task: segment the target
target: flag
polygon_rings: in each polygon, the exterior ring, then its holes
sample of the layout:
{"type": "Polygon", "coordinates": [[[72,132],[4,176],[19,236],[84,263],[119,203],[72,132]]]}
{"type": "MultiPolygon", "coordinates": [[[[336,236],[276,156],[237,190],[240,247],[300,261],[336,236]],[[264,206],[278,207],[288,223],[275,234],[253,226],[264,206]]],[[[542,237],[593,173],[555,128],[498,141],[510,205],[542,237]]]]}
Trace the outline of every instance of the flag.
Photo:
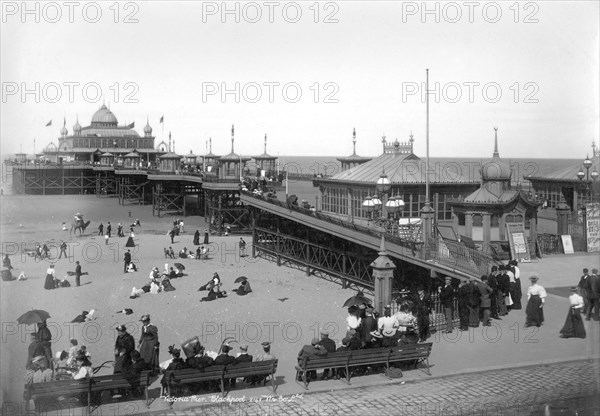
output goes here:
{"type": "Polygon", "coordinates": [[[135,127],[135,122],[130,123],[132,124],[127,125],[127,128],[131,129],[135,127]]]}
{"type": "Polygon", "coordinates": [[[52,124],[52,120],[51,120],[44,126],[48,127],[46,126],[51,126],[52,124]]]}
{"type": "Polygon", "coordinates": [[[159,123],[163,123],[164,121],[164,116],[165,115],[161,116],[159,123]]]}

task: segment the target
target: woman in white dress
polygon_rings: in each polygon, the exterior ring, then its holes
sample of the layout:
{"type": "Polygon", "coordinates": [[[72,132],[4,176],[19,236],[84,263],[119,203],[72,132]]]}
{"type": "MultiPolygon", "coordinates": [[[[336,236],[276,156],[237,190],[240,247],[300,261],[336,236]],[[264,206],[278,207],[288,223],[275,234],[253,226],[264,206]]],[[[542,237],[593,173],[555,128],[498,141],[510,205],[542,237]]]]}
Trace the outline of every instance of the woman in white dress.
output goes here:
{"type": "Polygon", "coordinates": [[[542,286],[538,284],[539,277],[533,274],[530,278],[531,284],[528,289],[527,294],[528,301],[526,309],[526,317],[525,328],[532,326],[540,327],[544,321],[543,306],[547,295],[545,290],[542,286]]]}

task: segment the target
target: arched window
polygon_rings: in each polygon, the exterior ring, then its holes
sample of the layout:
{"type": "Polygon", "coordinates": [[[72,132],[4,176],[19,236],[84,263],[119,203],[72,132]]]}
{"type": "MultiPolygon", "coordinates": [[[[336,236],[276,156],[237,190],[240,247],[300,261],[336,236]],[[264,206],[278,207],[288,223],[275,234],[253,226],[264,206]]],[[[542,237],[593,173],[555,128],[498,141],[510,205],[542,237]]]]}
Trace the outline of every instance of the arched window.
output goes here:
{"type": "Polygon", "coordinates": [[[480,214],[476,214],[474,215],[473,216],[473,220],[472,225],[475,227],[479,227],[483,226],[483,216],[480,214]]]}

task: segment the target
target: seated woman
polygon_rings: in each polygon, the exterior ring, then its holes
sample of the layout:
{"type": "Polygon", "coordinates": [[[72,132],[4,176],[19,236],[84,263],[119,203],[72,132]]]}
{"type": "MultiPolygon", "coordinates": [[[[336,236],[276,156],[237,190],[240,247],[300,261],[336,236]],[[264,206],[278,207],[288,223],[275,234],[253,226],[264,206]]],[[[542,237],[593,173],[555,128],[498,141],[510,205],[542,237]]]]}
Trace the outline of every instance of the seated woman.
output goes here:
{"type": "Polygon", "coordinates": [[[188,258],[187,249],[185,246],[181,251],[180,249],[179,256],[181,258],[188,258]]]}
{"type": "Polygon", "coordinates": [[[174,291],[175,289],[170,282],[170,280],[169,278],[165,276],[162,280],[160,286],[162,290],[166,292],[170,291],[174,291]]]}
{"type": "Polygon", "coordinates": [[[76,363],[77,369],[72,378],[76,380],[81,379],[86,379],[92,377],[93,374],[92,365],[88,357],[84,351],[80,350],[76,358],[76,363]]]}
{"type": "Polygon", "coordinates": [[[238,295],[243,296],[253,291],[252,290],[251,288],[248,280],[243,280],[238,288],[233,290],[234,291],[238,294],[238,295]]]}
{"type": "Polygon", "coordinates": [[[406,344],[417,343],[419,338],[418,333],[418,321],[415,315],[411,311],[411,306],[408,302],[403,302],[400,306],[400,310],[395,315],[397,321],[399,325],[398,330],[400,335],[399,339],[399,343],[406,344]]]}
{"type": "Polygon", "coordinates": [[[127,273],[130,273],[137,272],[137,267],[133,262],[129,262],[128,266],[127,267],[127,273]]]}
{"type": "Polygon", "coordinates": [[[175,345],[171,345],[168,349],[169,352],[173,357],[171,361],[165,369],[165,373],[161,381],[161,385],[165,388],[167,387],[167,379],[171,376],[170,372],[176,370],[188,368],[186,363],[180,356],[181,350],[175,347],[175,345]]]}
{"type": "Polygon", "coordinates": [[[150,292],[151,294],[155,294],[159,293],[160,289],[160,282],[157,280],[152,280],[152,281],[150,284],[150,292]]]}
{"type": "Polygon", "coordinates": [[[54,371],[55,379],[58,380],[72,379],[73,374],[77,369],[71,365],[69,361],[69,353],[65,350],[57,352],[54,361],[54,371]]]}

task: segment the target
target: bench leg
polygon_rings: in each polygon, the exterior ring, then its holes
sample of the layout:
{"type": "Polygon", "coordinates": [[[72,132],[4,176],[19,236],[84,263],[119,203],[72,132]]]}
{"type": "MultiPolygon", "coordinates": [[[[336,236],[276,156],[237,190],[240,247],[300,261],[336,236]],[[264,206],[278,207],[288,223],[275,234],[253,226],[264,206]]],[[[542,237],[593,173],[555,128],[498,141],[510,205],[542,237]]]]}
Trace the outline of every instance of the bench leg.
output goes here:
{"type": "Polygon", "coordinates": [[[226,396],[225,381],[224,377],[221,377],[221,388],[222,396],[224,397],[226,396]]]}
{"type": "Polygon", "coordinates": [[[87,408],[87,415],[90,415],[91,413],[91,390],[92,389],[88,390],[88,394],[87,395],[88,399],[87,408]]]}
{"type": "Polygon", "coordinates": [[[273,390],[273,393],[275,393],[277,388],[276,383],[275,385],[275,380],[274,373],[272,373],[271,376],[271,382],[273,390]]]}
{"type": "Polygon", "coordinates": [[[348,364],[346,364],[346,382],[348,385],[352,385],[351,384],[350,380],[351,378],[350,368],[348,364]]]}

